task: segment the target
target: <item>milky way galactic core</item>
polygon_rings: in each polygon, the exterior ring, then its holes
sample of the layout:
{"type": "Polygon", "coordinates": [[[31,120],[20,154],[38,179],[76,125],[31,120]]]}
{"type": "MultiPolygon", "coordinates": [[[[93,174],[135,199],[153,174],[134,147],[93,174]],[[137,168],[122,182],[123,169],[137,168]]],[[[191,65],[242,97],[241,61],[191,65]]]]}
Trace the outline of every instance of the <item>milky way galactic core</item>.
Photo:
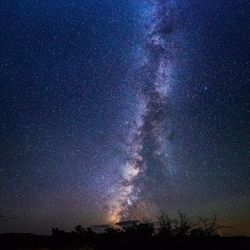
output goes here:
{"type": "Polygon", "coordinates": [[[172,72],[174,69],[174,59],[178,54],[175,27],[176,29],[176,7],[173,1],[167,1],[149,1],[147,9],[142,16],[147,20],[148,24],[145,24],[145,37],[144,42],[138,50],[140,51],[140,63],[134,72],[137,83],[141,87],[137,97],[140,101],[140,107],[132,130],[129,136],[127,144],[128,145],[126,153],[128,158],[126,163],[122,168],[122,179],[116,187],[116,191],[109,204],[108,221],[111,223],[116,223],[122,219],[127,219],[137,215],[134,211],[143,210],[145,216],[146,205],[143,206],[144,201],[140,199],[140,193],[144,183],[145,173],[148,168],[158,168],[161,172],[166,172],[170,170],[169,154],[171,145],[168,139],[171,135],[171,103],[169,94],[173,83],[172,72]]]}

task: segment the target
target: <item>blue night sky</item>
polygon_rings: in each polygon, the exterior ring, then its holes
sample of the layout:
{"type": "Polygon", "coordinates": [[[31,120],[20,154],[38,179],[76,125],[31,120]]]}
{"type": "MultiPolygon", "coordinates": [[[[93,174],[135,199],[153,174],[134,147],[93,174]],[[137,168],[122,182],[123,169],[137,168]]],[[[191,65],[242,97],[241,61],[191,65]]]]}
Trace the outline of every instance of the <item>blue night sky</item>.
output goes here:
{"type": "Polygon", "coordinates": [[[154,218],[163,210],[173,215],[179,208],[191,216],[210,215],[215,211],[222,224],[235,227],[231,231],[240,234],[250,234],[250,86],[249,51],[250,37],[249,2],[242,0],[102,0],[64,0],[48,1],[28,0],[18,1],[1,0],[0,5],[0,226],[0,232],[22,232],[49,233],[53,225],[70,231],[76,224],[89,225],[116,222],[142,216],[154,218]]]}

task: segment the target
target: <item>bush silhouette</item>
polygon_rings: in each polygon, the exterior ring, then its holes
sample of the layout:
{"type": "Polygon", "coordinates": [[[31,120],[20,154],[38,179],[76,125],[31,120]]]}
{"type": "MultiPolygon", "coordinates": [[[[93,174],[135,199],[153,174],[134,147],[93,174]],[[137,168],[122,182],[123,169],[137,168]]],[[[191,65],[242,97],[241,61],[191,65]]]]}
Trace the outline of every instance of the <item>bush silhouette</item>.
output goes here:
{"type": "Polygon", "coordinates": [[[173,222],[169,217],[167,214],[163,213],[158,217],[158,222],[159,226],[157,232],[158,236],[162,238],[168,238],[174,236],[174,231],[173,222]]]}
{"type": "Polygon", "coordinates": [[[193,226],[193,227],[190,234],[191,237],[219,237],[219,235],[218,230],[220,229],[227,228],[224,226],[218,225],[216,221],[217,221],[217,217],[215,213],[214,214],[214,215],[211,221],[210,221],[206,218],[199,217],[199,222],[198,224],[193,226]]]}
{"type": "Polygon", "coordinates": [[[174,230],[175,232],[175,236],[180,237],[185,237],[189,236],[189,234],[192,228],[192,225],[190,219],[187,217],[188,216],[180,211],[178,211],[178,216],[176,220],[174,222],[175,226],[174,230]]]}
{"type": "Polygon", "coordinates": [[[57,228],[52,228],[51,236],[45,236],[44,238],[31,236],[25,236],[29,239],[23,238],[11,241],[6,238],[4,243],[2,243],[0,234],[0,247],[4,249],[39,249],[39,246],[49,250],[64,250],[93,249],[97,250],[106,249],[113,250],[117,249],[121,250],[134,249],[149,249],[156,250],[167,249],[171,250],[196,249],[212,249],[245,250],[250,249],[250,238],[222,237],[219,236],[218,230],[224,227],[217,224],[215,213],[212,219],[198,217],[198,221],[195,225],[187,215],[178,210],[177,218],[171,219],[168,214],[163,213],[158,217],[156,223],[146,219],[139,221],[127,221],[119,223],[114,227],[106,225],[100,225],[94,228],[101,228],[108,227],[102,232],[97,233],[90,228],[85,228],[80,225],[76,226],[71,232],[66,232],[57,228]],[[10,248],[11,242],[15,248],[10,248]]]}

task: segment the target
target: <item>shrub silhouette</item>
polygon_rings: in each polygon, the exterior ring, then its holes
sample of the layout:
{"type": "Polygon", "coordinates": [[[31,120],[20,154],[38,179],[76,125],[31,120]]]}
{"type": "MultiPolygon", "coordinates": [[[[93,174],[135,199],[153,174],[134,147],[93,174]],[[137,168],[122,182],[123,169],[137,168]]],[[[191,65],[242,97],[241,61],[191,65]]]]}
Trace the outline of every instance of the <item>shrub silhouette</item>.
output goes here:
{"type": "Polygon", "coordinates": [[[215,213],[214,214],[214,215],[211,221],[210,221],[206,218],[199,217],[199,222],[198,224],[193,226],[193,227],[190,234],[191,237],[219,237],[219,235],[218,230],[220,229],[227,228],[224,226],[218,225],[216,221],[217,221],[217,217],[215,213]]]}
{"type": "Polygon", "coordinates": [[[137,223],[133,223],[133,225],[124,229],[124,233],[127,234],[133,235],[137,237],[149,237],[153,235],[155,230],[154,227],[153,223],[148,220],[149,219],[145,219],[141,222],[137,223]]]}
{"type": "Polygon", "coordinates": [[[187,216],[187,215],[180,211],[178,211],[178,216],[176,220],[174,220],[175,228],[174,227],[175,235],[175,236],[180,237],[185,237],[189,236],[189,234],[192,228],[192,225],[190,220],[187,216]]]}
{"type": "Polygon", "coordinates": [[[173,222],[166,213],[162,213],[158,218],[158,222],[159,226],[157,232],[158,236],[162,238],[168,238],[173,236],[174,235],[174,231],[173,222]]]}
{"type": "Polygon", "coordinates": [[[84,228],[80,225],[79,225],[75,227],[75,231],[74,232],[79,235],[84,235],[86,232],[85,228],[84,228]]]}
{"type": "Polygon", "coordinates": [[[107,235],[112,236],[117,236],[121,231],[119,229],[111,228],[113,227],[109,227],[105,229],[105,233],[106,231],[107,235]]]}
{"type": "MultiPolygon", "coordinates": [[[[34,242],[30,239],[28,240],[14,241],[16,248],[12,249],[39,249],[39,244],[44,248],[50,250],[64,250],[93,249],[97,250],[106,249],[113,250],[117,249],[121,250],[134,249],[153,249],[171,249],[180,250],[187,249],[230,249],[245,250],[250,249],[250,238],[227,238],[219,236],[218,230],[224,227],[217,224],[216,219],[216,214],[211,220],[200,217],[198,219],[198,223],[194,224],[188,216],[180,211],[179,211],[176,219],[171,219],[168,214],[163,213],[158,217],[156,223],[146,219],[139,221],[127,221],[119,223],[114,227],[106,225],[101,225],[93,227],[97,229],[108,226],[103,232],[96,233],[90,228],[85,228],[80,225],[76,226],[72,232],[66,232],[57,228],[52,228],[52,234],[43,238],[32,238],[34,242]]],[[[10,242],[6,241],[6,247],[2,249],[9,249],[10,242]]],[[[1,241],[1,234],[0,237],[0,247],[5,246],[1,241]]]]}

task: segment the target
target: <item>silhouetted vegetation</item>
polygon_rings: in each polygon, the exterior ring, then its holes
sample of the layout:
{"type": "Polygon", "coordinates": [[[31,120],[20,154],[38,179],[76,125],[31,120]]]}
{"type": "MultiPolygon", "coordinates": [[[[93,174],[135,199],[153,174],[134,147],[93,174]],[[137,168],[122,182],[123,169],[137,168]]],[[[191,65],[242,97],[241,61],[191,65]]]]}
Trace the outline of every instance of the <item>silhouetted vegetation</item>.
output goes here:
{"type": "Polygon", "coordinates": [[[46,250],[95,249],[106,249],[113,250],[118,249],[122,250],[133,249],[171,249],[175,250],[182,249],[232,249],[243,250],[250,249],[250,239],[247,237],[221,237],[218,231],[224,227],[216,224],[216,215],[210,220],[199,217],[197,223],[193,223],[191,219],[179,210],[177,218],[171,219],[167,214],[163,213],[158,218],[156,222],[145,219],[142,221],[128,221],[119,223],[114,227],[106,225],[100,225],[101,228],[107,227],[103,231],[98,233],[90,228],[85,228],[80,225],[76,226],[72,232],[66,232],[57,228],[52,228],[52,232],[51,236],[38,236],[30,234],[6,234],[0,235],[0,249],[41,249],[46,250]]]}

